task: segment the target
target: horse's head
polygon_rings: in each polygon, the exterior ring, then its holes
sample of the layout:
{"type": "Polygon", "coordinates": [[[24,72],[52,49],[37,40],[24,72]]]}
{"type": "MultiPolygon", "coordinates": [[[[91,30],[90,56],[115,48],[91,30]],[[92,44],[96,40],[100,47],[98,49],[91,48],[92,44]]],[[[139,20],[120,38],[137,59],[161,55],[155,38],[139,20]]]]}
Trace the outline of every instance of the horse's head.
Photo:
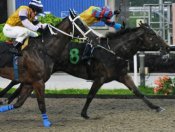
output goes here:
{"type": "Polygon", "coordinates": [[[145,24],[141,23],[139,29],[138,27],[138,32],[136,33],[139,37],[140,40],[141,38],[143,45],[143,50],[158,50],[165,54],[169,53],[170,48],[167,44],[160,36],[156,34],[154,30],[150,28],[151,27],[147,24],[145,24]]]}

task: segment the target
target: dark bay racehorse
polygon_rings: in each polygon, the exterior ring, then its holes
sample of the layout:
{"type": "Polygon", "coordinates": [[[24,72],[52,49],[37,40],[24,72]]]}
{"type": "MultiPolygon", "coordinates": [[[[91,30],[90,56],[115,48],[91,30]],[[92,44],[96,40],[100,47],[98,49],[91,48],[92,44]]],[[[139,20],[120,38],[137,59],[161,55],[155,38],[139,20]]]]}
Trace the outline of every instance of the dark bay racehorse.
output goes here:
{"type": "MultiPolygon", "coordinates": [[[[43,44],[41,41],[41,37],[39,38],[31,38],[30,41],[29,46],[24,50],[23,51],[23,56],[19,58],[19,77],[18,82],[21,83],[21,87],[22,89],[20,93],[19,97],[17,101],[14,105],[1,106],[0,108],[0,112],[3,112],[18,108],[23,105],[23,104],[27,98],[33,90],[35,91],[38,103],[39,108],[42,114],[43,121],[43,125],[48,128],[51,124],[47,116],[46,111],[44,96],[45,82],[49,79],[51,74],[53,70],[53,67],[55,63],[62,53],[62,52],[67,44],[71,39],[71,37],[66,35],[73,31],[78,35],[78,34],[82,36],[82,33],[77,30],[81,29],[77,27],[78,23],[74,28],[74,22],[71,18],[71,16],[64,18],[63,21],[58,25],[57,29],[58,29],[62,30],[62,32],[55,31],[56,29],[52,29],[58,34],[54,35],[51,35],[48,29],[46,32],[46,34],[44,34],[44,40],[43,44]]],[[[14,79],[13,72],[14,74],[13,67],[4,66],[6,67],[0,68],[0,76],[8,79],[13,80],[14,79]]],[[[83,24],[79,22],[79,25],[83,26],[83,24]]],[[[76,19],[79,20],[78,16],[76,19]]],[[[93,39],[93,37],[89,37],[91,38],[93,39]]]]}
{"type": "MultiPolygon", "coordinates": [[[[154,50],[169,51],[169,46],[165,43],[161,37],[157,36],[155,32],[146,24],[142,24],[140,27],[136,28],[123,30],[116,33],[111,33],[107,34],[108,41],[107,46],[103,47],[102,45],[106,45],[106,39],[101,41],[101,45],[95,45],[92,55],[91,64],[89,65],[83,61],[81,61],[76,65],[69,62],[69,45],[66,46],[59,59],[55,63],[53,72],[59,71],[63,71],[72,75],[85,79],[89,80],[93,80],[92,86],[88,94],[87,99],[81,114],[83,118],[88,118],[87,110],[92,100],[101,86],[105,83],[115,80],[120,82],[127,86],[135,95],[143,100],[151,109],[154,109],[161,112],[162,108],[152,103],[140,92],[130,76],[128,75],[127,66],[127,59],[131,58],[137,51],[144,50],[154,50]]],[[[14,95],[17,96],[18,94],[14,95]]]]}

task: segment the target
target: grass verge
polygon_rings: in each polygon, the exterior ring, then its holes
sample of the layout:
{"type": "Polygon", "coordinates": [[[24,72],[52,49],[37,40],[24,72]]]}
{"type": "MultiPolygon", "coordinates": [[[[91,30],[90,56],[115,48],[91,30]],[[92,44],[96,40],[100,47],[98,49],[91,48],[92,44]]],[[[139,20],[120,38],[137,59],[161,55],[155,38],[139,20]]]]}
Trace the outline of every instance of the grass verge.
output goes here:
{"type": "MultiPolygon", "coordinates": [[[[89,90],[90,89],[78,89],[74,88],[76,89],[72,89],[58,90],[50,90],[46,89],[45,92],[47,94],[88,94],[89,90]]],[[[130,90],[126,89],[124,89],[120,88],[122,89],[100,89],[97,94],[101,95],[105,94],[104,95],[106,94],[107,95],[133,95],[133,94],[130,90]]],[[[143,94],[148,95],[154,95],[153,90],[153,88],[145,87],[139,87],[139,89],[143,94]]],[[[14,92],[15,90],[15,88],[12,88],[8,93],[10,94],[14,92]]],[[[1,91],[2,89],[2,88],[0,89],[1,91]]]]}

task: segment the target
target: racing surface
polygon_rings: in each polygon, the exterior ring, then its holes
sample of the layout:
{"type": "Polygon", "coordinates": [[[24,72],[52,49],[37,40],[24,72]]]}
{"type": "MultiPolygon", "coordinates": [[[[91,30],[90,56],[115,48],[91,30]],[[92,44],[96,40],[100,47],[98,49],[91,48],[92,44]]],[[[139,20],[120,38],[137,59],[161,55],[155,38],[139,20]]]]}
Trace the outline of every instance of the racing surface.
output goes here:
{"type": "Polygon", "coordinates": [[[91,118],[87,120],[84,119],[80,116],[81,110],[85,102],[85,98],[61,98],[57,99],[53,98],[46,98],[47,113],[52,124],[51,128],[43,128],[41,116],[37,103],[36,98],[29,98],[22,107],[18,109],[4,113],[0,113],[0,131],[3,132],[166,132],[173,132],[175,129],[175,99],[151,99],[151,101],[160,106],[166,109],[165,111],[158,113],[150,109],[144,104],[142,100],[138,99],[94,99],[89,109],[88,113],[91,118]]]}

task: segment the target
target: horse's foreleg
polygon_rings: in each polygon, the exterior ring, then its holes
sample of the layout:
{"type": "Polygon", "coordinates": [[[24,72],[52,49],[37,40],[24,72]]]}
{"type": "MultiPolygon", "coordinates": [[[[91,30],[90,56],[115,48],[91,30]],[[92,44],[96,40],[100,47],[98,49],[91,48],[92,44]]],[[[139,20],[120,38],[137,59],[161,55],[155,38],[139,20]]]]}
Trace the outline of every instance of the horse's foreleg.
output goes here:
{"type": "Polygon", "coordinates": [[[102,83],[98,81],[99,82],[95,81],[93,82],[95,83],[93,83],[89,92],[87,96],[86,102],[82,110],[81,115],[83,118],[88,119],[89,117],[87,114],[87,110],[92,100],[95,96],[98,91],[102,85],[104,83],[102,83]]]}
{"type": "Polygon", "coordinates": [[[45,101],[44,96],[45,85],[43,81],[40,81],[33,84],[33,85],[37,99],[38,105],[40,110],[42,114],[43,121],[43,125],[46,127],[50,127],[51,126],[51,122],[50,122],[46,113],[45,101]]]}
{"type": "Polygon", "coordinates": [[[154,109],[158,112],[165,110],[159,106],[156,105],[149,101],[147,97],[145,95],[141,93],[134,83],[134,81],[133,81],[131,76],[127,75],[126,75],[122,77],[120,81],[121,82],[127,86],[135,95],[143,100],[151,109],[154,109]]]}

